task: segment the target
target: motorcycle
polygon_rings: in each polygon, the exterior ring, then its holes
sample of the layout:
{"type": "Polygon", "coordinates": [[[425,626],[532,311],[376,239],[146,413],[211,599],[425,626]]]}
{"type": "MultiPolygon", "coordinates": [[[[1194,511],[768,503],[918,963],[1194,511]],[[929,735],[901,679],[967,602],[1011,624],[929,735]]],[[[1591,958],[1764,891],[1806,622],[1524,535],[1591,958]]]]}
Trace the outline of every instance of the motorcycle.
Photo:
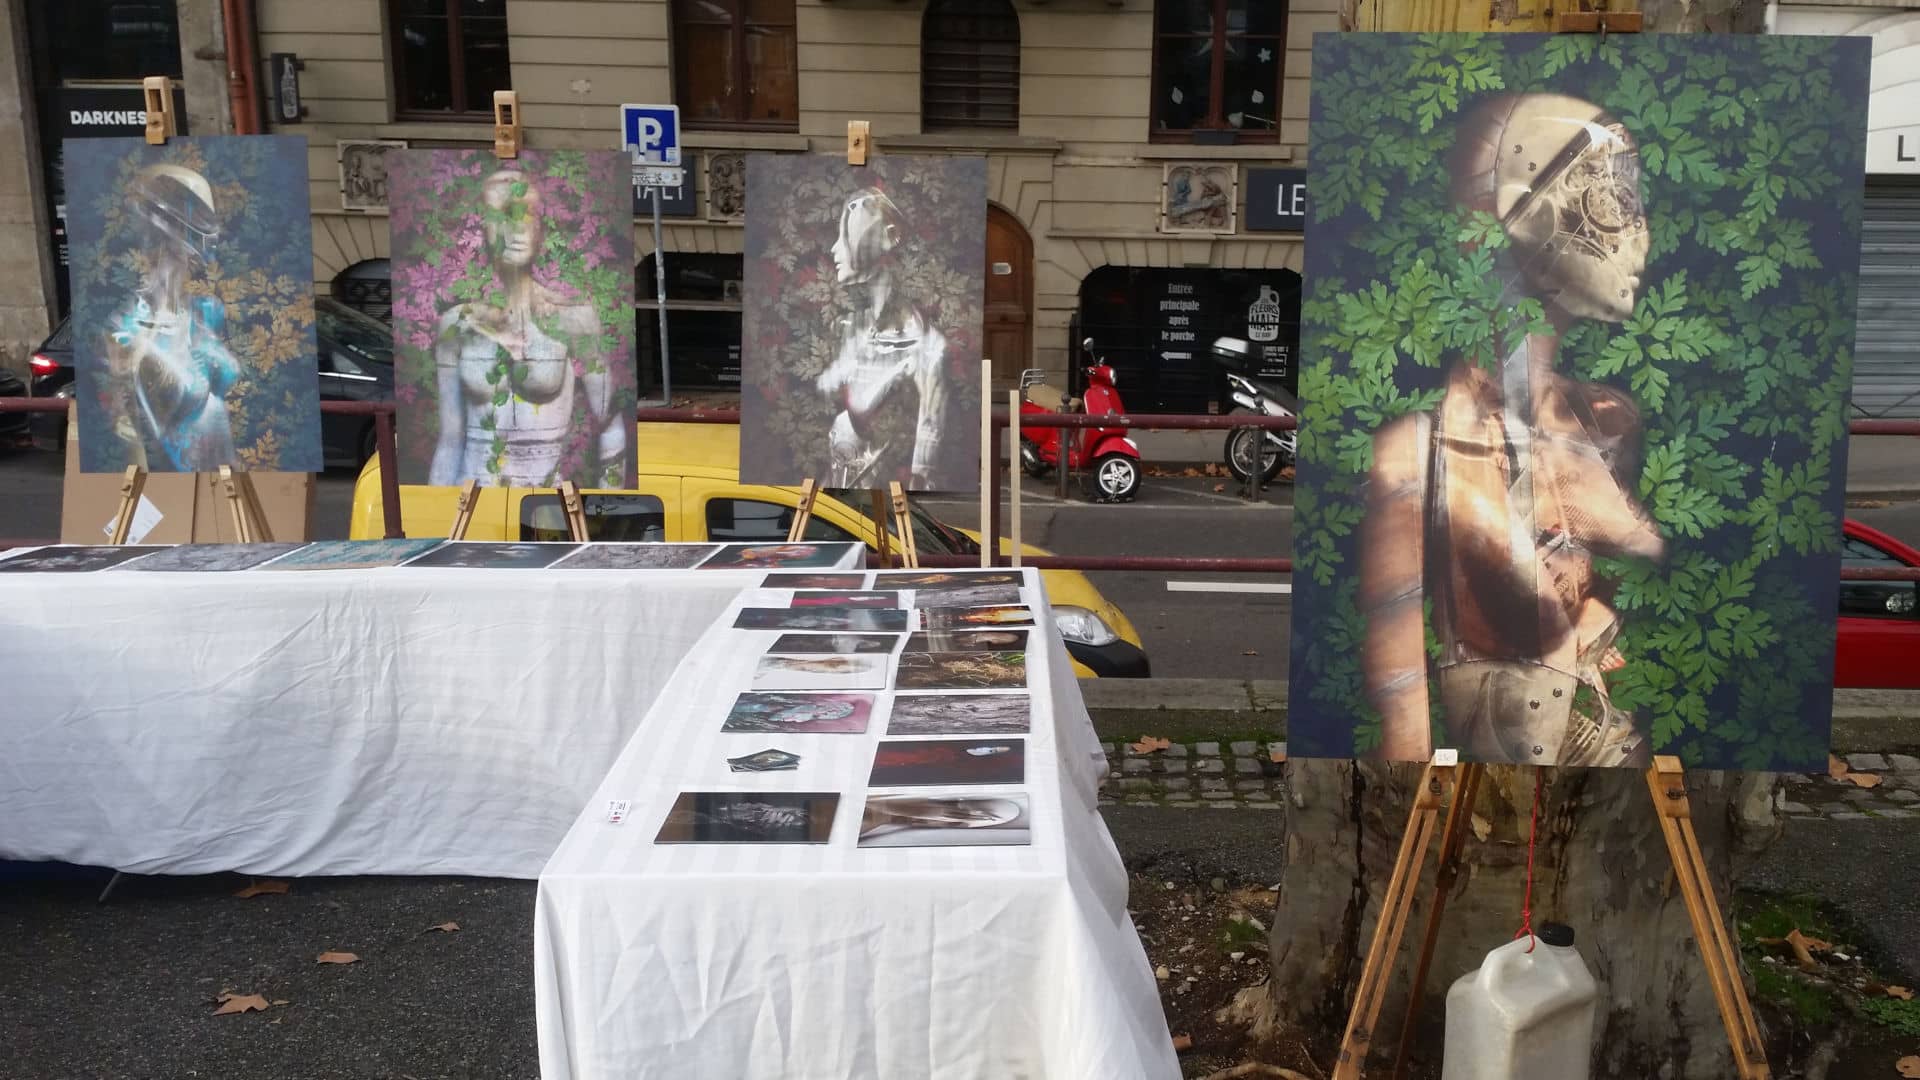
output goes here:
{"type": "MultiPolygon", "coordinates": [[[[1034,477],[1043,477],[1062,464],[1063,451],[1067,469],[1091,468],[1098,502],[1131,502],[1137,491],[1141,476],[1140,453],[1125,427],[1116,425],[1087,428],[1023,427],[1020,432],[1020,456],[1023,470],[1034,477]]],[[[1022,372],[1020,384],[1022,417],[1060,413],[1064,406],[1091,415],[1124,414],[1113,369],[1093,355],[1094,339],[1086,338],[1081,345],[1093,362],[1084,369],[1088,382],[1084,398],[1077,403],[1043,381],[1044,373],[1035,368],[1022,372]]]]}
{"type": "MultiPolygon", "coordinates": [[[[1293,394],[1277,384],[1262,381],[1249,374],[1250,346],[1244,339],[1222,337],[1213,342],[1212,356],[1225,369],[1229,384],[1229,395],[1235,406],[1231,413],[1270,416],[1299,416],[1299,402],[1293,394]]],[[[1270,483],[1284,468],[1293,463],[1297,446],[1296,431],[1241,428],[1230,431],[1224,444],[1224,464],[1240,483],[1247,483],[1258,462],[1259,482],[1263,485],[1270,483]]]]}

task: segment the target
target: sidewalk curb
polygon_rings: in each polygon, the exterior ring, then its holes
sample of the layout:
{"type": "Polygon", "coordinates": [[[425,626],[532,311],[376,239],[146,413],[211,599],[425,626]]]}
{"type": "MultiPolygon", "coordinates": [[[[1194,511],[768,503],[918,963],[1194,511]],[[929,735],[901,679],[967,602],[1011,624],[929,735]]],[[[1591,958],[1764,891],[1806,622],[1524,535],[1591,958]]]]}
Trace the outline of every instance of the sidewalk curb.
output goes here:
{"type": "MultiPolygon", "coordinates": [[[[1097,733],[1103,741],[1131,740],[1150,733],[1179,743],[1223,738],[1285,742],[1287,722],[1287,682],[1280,680],[1174,679],[1081,679],[1080,686],[1097,733]]],[[[1920,691],[1888,690],[1837,690],[1834,694],[1834,713],[1831,746],[1835,753],[1911,753],[1920,749],[1920,691]]]]}

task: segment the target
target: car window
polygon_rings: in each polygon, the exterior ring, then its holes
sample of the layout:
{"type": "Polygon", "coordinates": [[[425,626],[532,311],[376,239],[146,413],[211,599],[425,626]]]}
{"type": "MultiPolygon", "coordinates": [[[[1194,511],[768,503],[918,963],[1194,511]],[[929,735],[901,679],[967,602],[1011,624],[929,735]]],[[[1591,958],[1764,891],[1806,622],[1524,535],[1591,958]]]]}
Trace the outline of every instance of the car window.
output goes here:
{"type": "MultiPolygon", "coordinates": [[[[705,512],[708,540],[729,542],[786,540],[795,511],[794,507],[758,500],[726,498],[708,499],[705,512]]],[[[809,518],[803,539],[824,542],[858,542],[858,537],[816,515],[809,518]]]]}
{"type": "Polygon", "coordinates": [[[71,319],[62,322],[45,344],[45,348],[50,351],[71,349],[71,319]]]}
{"type": "MultiPolygon", "coordinates": [[[[1844,581],[1840,582],[1839,611],[1842,616],[1900,619],[1920,619],[1920,586],[1912,582],[1866,581],[1844,581]]],[[[1882,568],[1905,565],[1899,558],[1862,539],[1849,536],[1843,538],[1842,566],[1882,568]]]]}
{"type": "Polygon", "coordinates": [[[373,375],[367,365],[391,363],[392,349],[391,330],[383,324],[351,310],[323,303],[316,305],[316,329],[320,344],[322,370],[352,375],[373,375]]]}
{"type": "MultiPolygon", "coordinates": [[[[582,503],[589,539],[604,542],[664,542],[666,538],[664,502],[656,496],[641,494],[583,494],[582,503]]],[[[520,505],[520,540],[525,541],[567,541],[570,537],[559,496],[542,494],[523,496],[520,505]]]]}
{"type": "MultiPolygon", "coordinates": [[[[965,555],[978,553],[977,546],[939,521],[909,497],[909,511],[913,526],[916,551],[925,554],[965,555]]],[[[858,512],[870,512],[872,492],[847,489],[828,489],[827,494],[858,512]]],[[[889,533],[897,538],[899,532],[893,525],[889,514],[889,533]]]]}

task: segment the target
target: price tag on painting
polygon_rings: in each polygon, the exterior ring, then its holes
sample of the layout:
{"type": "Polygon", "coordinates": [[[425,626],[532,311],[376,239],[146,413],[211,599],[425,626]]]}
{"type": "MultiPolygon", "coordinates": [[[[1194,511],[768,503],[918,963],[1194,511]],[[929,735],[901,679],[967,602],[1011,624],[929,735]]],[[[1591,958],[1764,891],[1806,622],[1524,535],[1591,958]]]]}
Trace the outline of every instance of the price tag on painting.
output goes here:
{"type": "Polygon", "coordinates": [[[662,166],[635,166],[632,171],[634,187],[643,188],[670,188],[683,186],[684,181],[684,169],[678,167],[662,166]]]}

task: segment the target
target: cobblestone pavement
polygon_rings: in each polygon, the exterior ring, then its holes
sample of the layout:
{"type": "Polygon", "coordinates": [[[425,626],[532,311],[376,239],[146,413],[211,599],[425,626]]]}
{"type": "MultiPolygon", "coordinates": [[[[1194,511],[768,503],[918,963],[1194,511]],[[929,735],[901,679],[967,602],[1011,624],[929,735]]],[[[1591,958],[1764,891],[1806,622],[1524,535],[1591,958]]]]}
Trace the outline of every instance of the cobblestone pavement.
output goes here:
{"type": "MultiPolygon", "coordinates": [[[[1276,752],[1284,759],[1285,742],[1198,742],[1172,744],[1162,750],[1142,754],[1131,744],[1103,743],[1110,768],[1100,805],[1143,805],[1280,810],[1286,794],[1284,761],[1274,761],[1276,752]]],[[[1785,816],[1843,820],[1920,818],[1920,758],[1906,755],[1852,754],[1844,758],[1852,775],[1879,778],[1870,788],[1828,774],[1786,774],[1777,806],[1785,816]]]]}

